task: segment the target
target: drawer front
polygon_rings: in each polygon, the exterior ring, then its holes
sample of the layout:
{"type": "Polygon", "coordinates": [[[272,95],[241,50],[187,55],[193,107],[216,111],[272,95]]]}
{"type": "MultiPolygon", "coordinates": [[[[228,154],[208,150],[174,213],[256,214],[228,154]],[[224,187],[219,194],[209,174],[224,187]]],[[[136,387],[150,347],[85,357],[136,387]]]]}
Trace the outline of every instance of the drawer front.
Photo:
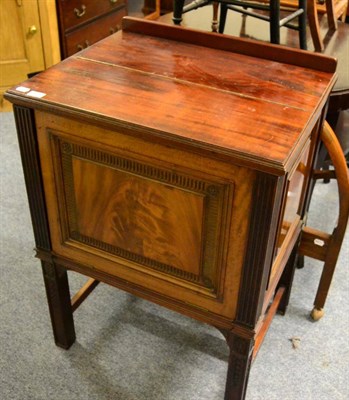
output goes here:
{"type": "Polygon", "coordinates": [[[78,26],[90,20],[98,17],[113,10],[115,10],[125,6],[127,0],[60,0],[59,3],[60,14],[61,21],[65,31],[78,26]]]}
{"type": "Polygon", "coordinates": [[[105,17],[101,18],[94,22],[88,25],[69,34],[65,35],[65,46],[66,52],[65,57],[69,56],[110,35],[116,32],[120,29],[121,25],[121,20],[126,14],[126,9],[124,8],[120,10],[105,17]]]}

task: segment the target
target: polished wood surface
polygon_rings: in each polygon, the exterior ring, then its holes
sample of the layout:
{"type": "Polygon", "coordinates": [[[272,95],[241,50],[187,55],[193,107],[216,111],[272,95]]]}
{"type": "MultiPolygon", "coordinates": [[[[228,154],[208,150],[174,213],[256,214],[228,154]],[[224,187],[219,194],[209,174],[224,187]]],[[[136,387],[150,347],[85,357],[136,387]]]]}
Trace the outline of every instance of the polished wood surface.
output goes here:
{"type": "Polygon", "coordinates": [[[96,240],[127,251],[148,259],[155,259],[164,264],[175,265],[180,270],[196,275],[200,274],[200,244],[202,240],[202,234],[201,230],[203,223],[204,195],[192,193],[139,177],[76,158],[71,164],[74,171],[74,190],[78,219],[77,224],[80,234],[86,237],[94,237],[96,240]]]}
{"type": "MultiPolygon", "coordinates": [[[[258,59],[238,53],[239,47],[247,45],[237,39],[196,33],[203,40],[221,42],[238,50],[232,53],[210,48],[211,57],[205,55],[207,48],[126,31],[101,42],[95,47],[85,50],[69,60],[31,80],[27,85],[33,90],[46,93],[40,102],[40,107],[67,107],[73,110],[93,110],[94,118],[102,117],[145,128],[160,137],[171,136],[183,144],[195,142],[199,148],[238,158],[241,163],[252,163],[257,168],[283,172],[298,141],[305,140],[298,133],[306,128],[311,118],[317,118],[325,101],[329,86],[335,81],[331,72],[336,67],[332,59],[307,53],[299,53],[299,59],[293,59],[292,51],[287,58],[293,63],[312,62],[319,70],[309,70],[301,66],[289,65],[284,62],[272,62],[262,56],[278,59],[283,54],[275,47],[270,45],[263,50],[263,44],[254,43],[255,48],[261,50],[258,59]],[[213,72],[218,61],[220,68],[220,76],[218,81],[213,72]],[[93,82],[95,95],[90,97],[88,82],[93,82]],[[159,106],[166,107],[166,113],[159,113],[159,106]],[[79,83],[82,78],[88,83],[82,87],[79,83]],[[253,125],[253,135],[245,136],[253,125]],[[210,108],[206,107],[206,98],[210,98],[210,108]],[[128,100],[130,96],[134,99],[131,108],[128,100]],[[152,52],[146,51],[147,46],[151,46],[152,52]],[[166,104],[162,102],[166,95],[166,104]],[[107,95],[108,102],[103,101],[107,95]],[[274,129],[276,123],[279,129],[274,129]]],[[[164,36],[171,32],[176,36],[180,28],[163,26],[154,22],[151,28],[153,32],[162,31],[164,36]]],[[[12,95],[19,95],[14,89],[12,95]]]]}
{"type": "MultiPolygon", "coordinates": [[[[337,59],[338,80],[336,81],[335,90],[343,90],[349,88],[349,54],[348,50],[349,42],[349,24],[338,21],[337,31],[329,31],[328,24],[326,16],[319,16],[319,24],[320,34],[323,39],[323,43],[324,47],[323,54],[337,59]]],[[[263,42],[268,42],[269,38],[268,23],[249,17],[243,17],[235,13],[229,13],[225,33],[226,35],[256,40],[263,42]]],[[[183,15],[183,19],[182,26],[188,28],[204,31],[211,31],[212,7],[206,7],[183,15]]],[[[298,36],[296,32],[288,29],[281,30],[280,44],[292,48],[298,48],[298,36]]],[[[159,21],[166,24],[172,25],[172,15],[168,14],[161,17],[159,21]]],[[[309,51],[315,51],[310,34],[307,35],[308,40],[307,47],[309,51]]]]}
{"type": "Polygon", "coordinates": [[[217,327],[224,335],[230,350],[225,400],[244,399],[255,343],[260,343],[276,309],[284,312],[288,302],[309,185],[309,180],[328,96],[334,84],[336,62],[330,58],[290,49],[128,18],[124,21],[124,31],[105,39],[94,46],[8,91],[6,97],[13,102],[35,236],[37,256],[41,259],[55,341],[66,349],[76,340],[72,311],[96,284],[92,279],[71,304],[66,270],[73,270],[217,327]]]}
{"type": "MultiPolygon", "coordinates": [[[[337,59],[337,80],[331,92],[330,101],[326,118],[335,131],[340,111],[348,109],[349,105],[349,54],[348,50],[349,46],[349,24],[338,21],[336,31],[329,30],[328,22],[326,16],[319,16],[319,23],[320,34],[323,39],[323,43],[324,47],[323,54],[333,57],[337,59]]],[[[242,18],[241,16],[231,13],[228,17],[228,23],[226,29],[226,34],[245,38],[249,38],[261,41],[268,41],[268,24],[262,21],[247,17],[242,18]]],[[[199,30],[210,31],[211,29],[210,23],[212,16],[212,7],[206,7],[199,10],[185,14],[182,25],[199,30]]],[[[281,44],[289,47],[298,48],[298,36],[293,30],[283,29],[281,37],[281,44]]],[[[171,14],[160,17],[160,22],[168,24],[173,24],[171,14]]],[[[308,33],[308,50],[314,50],[311,35],[308,33]]],[[[340,141],[344,143],[345,139],[340,141]]]]}

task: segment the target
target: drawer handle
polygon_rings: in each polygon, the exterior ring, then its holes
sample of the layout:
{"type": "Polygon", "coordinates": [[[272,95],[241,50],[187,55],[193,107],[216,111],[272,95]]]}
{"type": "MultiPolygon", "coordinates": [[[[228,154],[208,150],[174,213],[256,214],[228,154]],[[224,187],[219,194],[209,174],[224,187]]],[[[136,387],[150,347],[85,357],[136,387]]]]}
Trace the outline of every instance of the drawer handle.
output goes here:
{"type": "Polygon", "coordinates": [[[112,4],[115,4],[119,1],[117,0],[110,0],[111,5],[112,4]]]}
{"type": "Polygon", "coordinates": [[[74,8],[74,12],[77,18],[81,18],[86,12],[86,6],[84,5],[82,5],[80,11],[78,8],[74,8]]]}
{"type": "Polygon", "coordinates": [[[31,25],[33,26],[30,26],[28,30],[29,34],[34,35],[36,33],[37,33],[38,30],[36,26],[35,25],[31,25]]]}
{"type": "Polygon", "coordinates": [[[90,44],[88,40],[85,40],[84,44],[86,45],[84,47],[82,44],[78,44],[77,47],[78,50],[80,51],[84,49],[85,48],[89,47],[90,44]]]}

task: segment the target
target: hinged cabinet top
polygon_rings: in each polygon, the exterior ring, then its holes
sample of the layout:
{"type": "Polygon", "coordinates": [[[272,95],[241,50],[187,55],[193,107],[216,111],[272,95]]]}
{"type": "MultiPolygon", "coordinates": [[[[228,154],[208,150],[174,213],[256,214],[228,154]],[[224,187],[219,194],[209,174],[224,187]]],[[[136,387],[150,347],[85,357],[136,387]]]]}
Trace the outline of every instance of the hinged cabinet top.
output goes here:
{"type": "Polygon", "coordinates": [[[299,154],[295,150],[305,142],[317,120],[334,83],[335,60],[323,56],[267,44],[165,25],[154,22],[125,18],[123,31],[111,36],[8,91],[6,97],[14,103],[58,113],[64,112],[76,117],[94,121],[103,120],[105,124],[115,125],[120,129],[135,129],[143,135],[152,135],[155,140],[171,140],[173,144],[189,146],[197,150],[208,151],[278,174],[283,174],[291,160],[299,154]],[[26,92],[18,91],[18,86],[31,90],[26,92]]]}

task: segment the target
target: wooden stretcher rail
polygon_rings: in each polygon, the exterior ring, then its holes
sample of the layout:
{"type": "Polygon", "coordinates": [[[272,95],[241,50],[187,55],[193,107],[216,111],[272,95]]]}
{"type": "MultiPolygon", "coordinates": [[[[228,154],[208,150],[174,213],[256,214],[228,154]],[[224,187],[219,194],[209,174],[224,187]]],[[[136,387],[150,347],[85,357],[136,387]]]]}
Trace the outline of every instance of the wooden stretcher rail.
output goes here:
{"type": "Polygon", "coordinates": [[[304,227],[302,233],[302,240],[298,252],[301,255],[310,257],[321,261],[325,261],[330,239],[331,239],[331,235],[327,233],[308,227],[304,227]]]}
{"type": "Polygon", "coordinates": [[[266,334],[275,315],[278,309],[280,303],[285,292],[285,287],[281,286],[280,286],[276,293],[276,294],[271,305],[268,310],[264,319],[263,322],[262,326],[257,335],[253,352],[253,359],[256,357],[259,350],[262,344],[266,334]]]}
{"type": "Polygon", "coordinates": [[[73,297],[71,301],[72,305],[72,311],[74,312],[82,303],[97,286],[100,282],[99,281],[92,278],[90,278],[86,283],[73,297]]]}

